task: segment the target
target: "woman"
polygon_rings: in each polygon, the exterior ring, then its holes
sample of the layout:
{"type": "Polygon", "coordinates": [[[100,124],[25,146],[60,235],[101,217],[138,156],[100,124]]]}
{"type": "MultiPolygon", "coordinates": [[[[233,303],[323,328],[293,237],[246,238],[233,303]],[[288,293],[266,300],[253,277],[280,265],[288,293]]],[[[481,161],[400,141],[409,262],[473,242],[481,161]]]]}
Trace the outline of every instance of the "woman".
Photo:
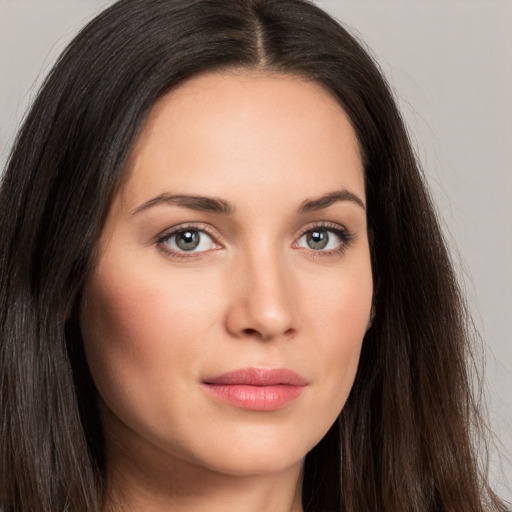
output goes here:
{"type": "Polygon", "coordinates": [[[321,10],[305,1],[122,0],[93,20],[69,46],[44,84],[16,142],[1,189],[1,323],[2,427],[0,500],[7,511],[115,510],[425,510],[504,510],[480,470],[474,444],[482,428],[469,384],[468,343],[463,305],[440,230],[397,109],[379,70],[357,42],[321,10]]]}

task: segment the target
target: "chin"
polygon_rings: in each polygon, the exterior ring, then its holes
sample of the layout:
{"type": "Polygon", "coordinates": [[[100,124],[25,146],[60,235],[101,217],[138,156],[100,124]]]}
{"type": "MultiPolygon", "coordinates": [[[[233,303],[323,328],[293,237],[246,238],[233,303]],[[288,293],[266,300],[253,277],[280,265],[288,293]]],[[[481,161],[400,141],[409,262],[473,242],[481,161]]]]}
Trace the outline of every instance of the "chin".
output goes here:
{"type": "Polygon", "coordinates": [[[302,449],[299,454],[295,451],[289,452],[282,450],[274,450],[274,452],[258,450],[245,450],[239,451],[224,452],[217,457],[209,457],[202,462],[203,466],[215,472],[233,476],[259,476],[275,474],[281,474],[285,472],[299,470],[302,466],[306,453],[302,449]]]}
{"type": "Polygon", "coordinates": [[[330,425],[320,431],[307,435],[299,426],[289,429],[263,428],[245,429],[241,432],[212,435],[204,439],[205,442],[195,446],[188,454],[182,452],[181,457],[195,464],[209,469],[215,472],[234,476],[267,475],[300,470],[306,455],[320,440],[328,429],[330,425]]]}

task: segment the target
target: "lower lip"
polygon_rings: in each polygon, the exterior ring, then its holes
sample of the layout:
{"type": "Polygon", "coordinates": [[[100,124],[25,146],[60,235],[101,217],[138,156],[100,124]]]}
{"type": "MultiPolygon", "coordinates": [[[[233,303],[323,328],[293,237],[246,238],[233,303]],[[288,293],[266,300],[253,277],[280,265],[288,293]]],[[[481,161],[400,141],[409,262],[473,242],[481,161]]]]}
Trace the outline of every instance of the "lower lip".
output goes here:
{"type": "Polygon", "coordinates": [[[257,411],[270,411],[280,409],[298,397],[304,389],[304,386],[286,385],[276,385],[260,386],[236,384],[222,385],[224,384],[204,384],[210,392],[223,401],[240,408],[257,411]]]}

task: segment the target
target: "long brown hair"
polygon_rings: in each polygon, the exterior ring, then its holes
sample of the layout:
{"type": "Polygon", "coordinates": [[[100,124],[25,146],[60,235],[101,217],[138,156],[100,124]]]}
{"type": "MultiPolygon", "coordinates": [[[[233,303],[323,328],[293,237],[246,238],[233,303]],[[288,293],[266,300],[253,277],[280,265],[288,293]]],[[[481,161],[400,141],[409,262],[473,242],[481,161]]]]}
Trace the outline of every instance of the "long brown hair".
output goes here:
{"type": "Polygon", "coordinates": [[[94,262],[93,255],[108,205],[118,183],[127,157],[150,109],[163,94],[197,73],[224,68],[254,68],[303,76],[322,84],[338,99],[352,121],[363,154],[375,290],[373,325],[366,334],[356,380],[345,407],[325,438],[306,457],[302,499],[306,512],[335,511],[461,511],[505,510],[487,486],[486,475],[480,468],[475,443],[483,429],[470,383],[470,351],[466,312],[434,210],[392,94],[372,58],[344,28],[307,0],[120,0],[87,25],[65,51],[46,80],[16,140],[0,190],[0,500],[6,512],[100,511],[105,473],[102,433],[95,405],[95,390],[84,358],[76,314],[82,290],[94,262]]]}

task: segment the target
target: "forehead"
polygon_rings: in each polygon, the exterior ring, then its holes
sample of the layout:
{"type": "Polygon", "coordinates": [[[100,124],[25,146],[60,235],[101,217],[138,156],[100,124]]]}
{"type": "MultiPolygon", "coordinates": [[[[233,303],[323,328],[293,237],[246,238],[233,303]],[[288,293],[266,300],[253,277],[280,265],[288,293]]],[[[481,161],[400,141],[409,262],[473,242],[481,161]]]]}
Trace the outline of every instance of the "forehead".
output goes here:
{"type": "Polygon", "coordinates": [[[337,100],[319,84],[297,76],[258,74],[246,72],[205,74],[187,81],[163,97],[152,109],[128,161],[122,192],[127,202],[133,204],[145,200],[148,196],[168,191],[191,192],[208,195],[215,194],[221,196],[235,187],[263,189],[267,187],[286,189],[292,184],[310,195],[321,194],[325,187],[351,187],[364,195],[364,180],[358,142],[348,117],[337,100]]]}

